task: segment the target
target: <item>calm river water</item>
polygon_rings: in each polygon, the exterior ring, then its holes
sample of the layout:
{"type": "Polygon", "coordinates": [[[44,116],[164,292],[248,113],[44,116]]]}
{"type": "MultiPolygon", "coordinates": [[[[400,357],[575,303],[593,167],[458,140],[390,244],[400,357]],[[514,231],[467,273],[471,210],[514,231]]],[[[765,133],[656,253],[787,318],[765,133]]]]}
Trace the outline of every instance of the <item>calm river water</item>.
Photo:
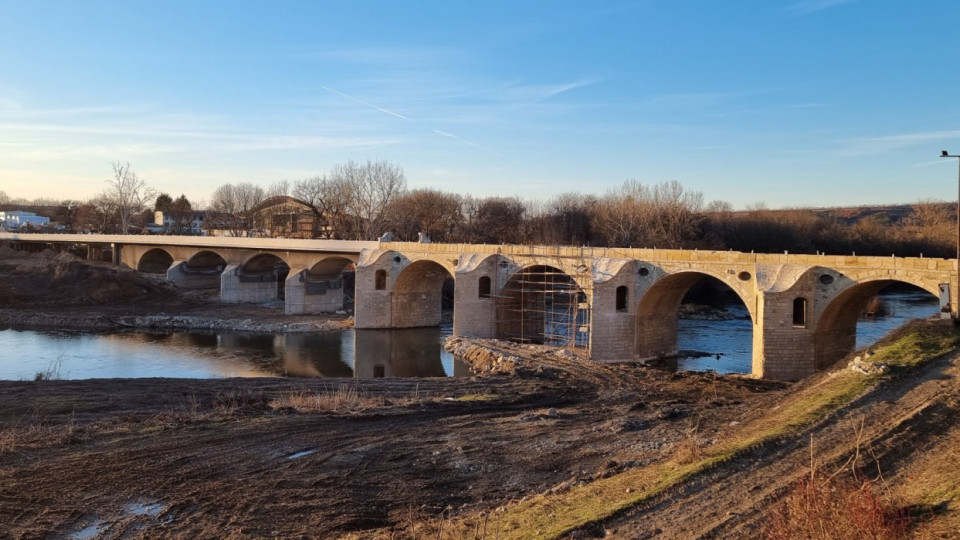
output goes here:
{"type": "Polygon", "coordinates": [[[442,348],[442,341],[452,333],[452,325],[438,328],[394,330],[348,330],[333,333],[272,335],[245,333],[148,333],[131,331],[106,333],[0,330],[0,380],[33,379],[38,371],[52,370],[62,379],[166,377],[201,378],[281,376],[305,377],[436,377],[468,375],[470,370],[442,348]]]}
{"type": "MultiPolygon", "coordinates": [[[[396,330],[348,330],[338,333],[270,335],[239,333],[151,333],[137,332],[85,333],[81,332],[0,330],[0,380],[32,380],[39,371],[52,370],[55,377],[71,379],[130,377],[174,377],[197,378],[279,376],[310,377],[436,377],[468,375],[469,369],[442,349],[442,341],[451,334],[452,327],[447,325],[440,328],[396,330]]],[[[752,326],[744,306],[739,304],[727,307],[737,318],[723,321],[679,320],[679,349],[712,353],[709,357],[679,359],[678,368],[685,370],[711,370],[723,373],[749,373],[751,368],[752,326]]],[[[930,317],[938,312],[937,301],[931,294],[919,292],[893,292],[882,295],[890,315],[859,321],[857,329],[857,347],[864,347],[874,342],[887,332],[913,318],[930,317]]]]}

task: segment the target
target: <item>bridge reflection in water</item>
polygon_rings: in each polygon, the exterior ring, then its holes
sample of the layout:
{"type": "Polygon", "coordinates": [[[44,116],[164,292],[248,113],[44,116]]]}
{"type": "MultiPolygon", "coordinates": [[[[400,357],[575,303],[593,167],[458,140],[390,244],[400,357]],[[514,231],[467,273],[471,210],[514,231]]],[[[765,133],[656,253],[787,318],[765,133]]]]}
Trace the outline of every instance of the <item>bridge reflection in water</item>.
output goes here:
{"type": "Polygon", "coordinates": [[[23,352],[16,358],[0,359],[0,379],[32,379],[34,374],[56,365],[59,378],[71,379],[130,377],[183,377],[187,378],[283,376],[294,377],[437,377],[470,375],[467,367],[441,348],[443,339],[451,334],[451,327],[440,328],[423,328],[392,330],[352,330],[315,334],[190,333],[184,332],[160,333],[127,332],[94,334],[77,332],[0,330],[0,347],[23,352]]]}

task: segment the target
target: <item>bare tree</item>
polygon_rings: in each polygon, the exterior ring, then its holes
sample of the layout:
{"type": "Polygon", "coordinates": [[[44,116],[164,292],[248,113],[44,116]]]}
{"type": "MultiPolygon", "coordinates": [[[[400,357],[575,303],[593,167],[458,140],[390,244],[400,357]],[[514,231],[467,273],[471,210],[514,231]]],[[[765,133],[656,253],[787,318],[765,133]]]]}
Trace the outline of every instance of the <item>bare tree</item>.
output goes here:
{"type": "Polygon", "coordinates": [[[351,236],[355,239],[372,239],[383,232],[383,212],[389,203],[406,191],[406,181],[402,169],[397,165],[388,161],[368,161],[364,164],[350,161],[334,168],[329,175],[330,189],[337,192],[338,196],[345,205],[344,217],[352,221],[351,236]]]}
{"type": "Polygon", "coordinates": [[[640,246],[643,238],[643,232],[646,226],[645,221],[650,211],[650,193],[647,187],[634,180],[629,180],[620,186],[609,189],[598,203],[594,219],[596,229],[602,234],[608,245],[621,247],[640,246]]]}
{"type": "Polygon", "coordinates": [[[733,208],[732,204],[726,201],[719,200],[715,200],[708,203],[704,211],[708,213],[719,214],[723,214],[728,213],[733,211],[733,208]]]}
{"type": "Polygon", "coordinates": [[[699,235],[699,227],[703,217],[703,194],[699,192],[685,190],[679,182],[674,181],[662,183],[649,187],[630,179],[621,186],[609,190],[597,204],[594,219],[597,230],[603,235],[609,245],[625,247],[632,246],[679,248],[696,240],[699,235]]]}
{"type": "Polygon", "coordinates": [[[954,217],[951,212],[951,203],[929,199],[920,200],[910,206],[910,213],[904,221],[906,225],[921,227],[936,227],[941,225],[954,223],[954,217]]]}
{"type": "Polygon", "coordinates": [[[702,219],[703,201],[703,192],[685,190],[679,182],[675,180],[658,184],[654,186],[651,192],[653,200],[653,211],[650,222],[651,228],[649,236],[651,242],[660,245],[678,248],[683,247],[684,243],[692,240],[698,236],[698,228],[702,219]]]}
{"type": "Polygon", "coordinates": [[[213,213],[212,218],[204,225],[209,228],[223,228],[229,231],[232,236],[250,236],[253,221],[250,212],[253,208],[263,201],[265,197],[263,189],[251,183],[239,183],[235,185],[226,184],[219,187],[212,193],[209,209],[213,213]]]}
{"type": "Polygon", "coordinates": [[[104,194],[114,200],[120,219],[120,233],[124,234],[128,232],[132,217],[143,209],[146,205],[146,201],[153,198],[155,192],[146,186],[145,182],[135,173],[129,163],[122,163],[118,161],[111,163],[113,177],[107,181],[109,187],[104,194]]]}
{"type": "Polygon", "coordinates": [[[471,242],[475,242],[495,244],[516,244],[524,241],[524,217],[527,210],[525,204],[520,200],[514,197],[491,197],[479,200],[471,198],[464,198],[465,215],[467,219],[465,239],[471,242]]]}
{"type": "Polygon", "coordinates": [[[0,204],[8,204],[10,201],[10,199],[6,192],[2,190],[0,190],[0,204]]]}
{"type": "Polygon", "coordinates": [[[417,239],[420,232],[426,233],[433,241],[448,242],[453,241],[464,221],[461,211],[461,196],[436,190],[423,189],[409,192],[394,199],[385,209],[382,227],[396,234],[399,240],[413,241],[417,239]]]}
{"type": "Polygon", "coordinates": [[[290,180],[284,179],[272,183],[265,192],[266,197],[281,196],[287,196],[291,195],[292,186],[290,180]]]}
{"type": "Polygon", "coordinates": [[[116,233],[120,225],[119,209],[113,196],[105,192],[92,198],[78,209],[76,219],[76,226],[81,230],[88,230],[100,233],[116,233]]]}
{"type": "Polygon", "coordinates": [[[314,229],[313,233],[314,237],[343,239],[352,237],[351,232],[352,223],[347,217],[347,207],[352,194],[352,189],[342,181],[335,182],[322,175],[319,175],[296,182],[293,188],[293,196],[308,205],[314,213],[314,229]]]}

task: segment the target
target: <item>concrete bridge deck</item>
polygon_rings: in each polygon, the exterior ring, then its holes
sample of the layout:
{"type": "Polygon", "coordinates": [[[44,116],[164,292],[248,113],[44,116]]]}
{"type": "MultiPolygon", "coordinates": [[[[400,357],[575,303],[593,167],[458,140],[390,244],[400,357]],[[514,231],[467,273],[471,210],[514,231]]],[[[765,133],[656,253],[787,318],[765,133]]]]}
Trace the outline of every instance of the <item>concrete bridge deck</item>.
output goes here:
{"type": "Polygon", "coordinates": [[[444,282],[454,284],[454,335],[506,339],[577,347],[593,360],[609,362],[643,360],[677,353],[677,311],[686,291],[706,276],[726,285],[745,304],[753,325],[753,375],[760,377],[793,380],[809,375],[854,350],[857,318],[868,299],[891,283],[906,283],[922,288],[939,300],[942,314],[957,314],[957,260],[947,259],[829,255],[758,254],[727,251],[373,242],[242,238],[115,235],[0,234],[0,240],[37,246],[78,244],[110,248],[112,260],[146,272],[161,273],[182,286],[220,287],[223,302],[258,302],[284,298],[287,314],[332,311],[342,308],[344,272],[355,269],[355,315],[358,328],[397,328],[439,325],[444,282]]]}

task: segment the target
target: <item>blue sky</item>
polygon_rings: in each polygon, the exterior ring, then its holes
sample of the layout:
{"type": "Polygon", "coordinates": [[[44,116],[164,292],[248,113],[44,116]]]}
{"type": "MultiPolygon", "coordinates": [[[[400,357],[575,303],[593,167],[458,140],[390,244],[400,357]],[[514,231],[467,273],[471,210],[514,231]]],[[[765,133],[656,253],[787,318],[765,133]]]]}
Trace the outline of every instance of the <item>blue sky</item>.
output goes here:
{"type": "Polygon", "coordinates": [[[763,201],[770,207],[894,203],[957,197],[957,162],[936,158],[942,148],[960,154],[960,21],[955,0],[698,0],[490,2],[287,2],[247,1],[63,2],[4,0],[0,25],[0,189],[13,197],[89,198],[105,188],[112,160],[129,161],[152,188],[202,201],[220,184],[243,181],[267,184],[310,177],[348,160],[389,159],[404,167],[410,188],[428,187],[464,193],[542,198],[569,191],[599,194],[629,178],[651,183],[672,180],[738,207],[763,201]]]}

